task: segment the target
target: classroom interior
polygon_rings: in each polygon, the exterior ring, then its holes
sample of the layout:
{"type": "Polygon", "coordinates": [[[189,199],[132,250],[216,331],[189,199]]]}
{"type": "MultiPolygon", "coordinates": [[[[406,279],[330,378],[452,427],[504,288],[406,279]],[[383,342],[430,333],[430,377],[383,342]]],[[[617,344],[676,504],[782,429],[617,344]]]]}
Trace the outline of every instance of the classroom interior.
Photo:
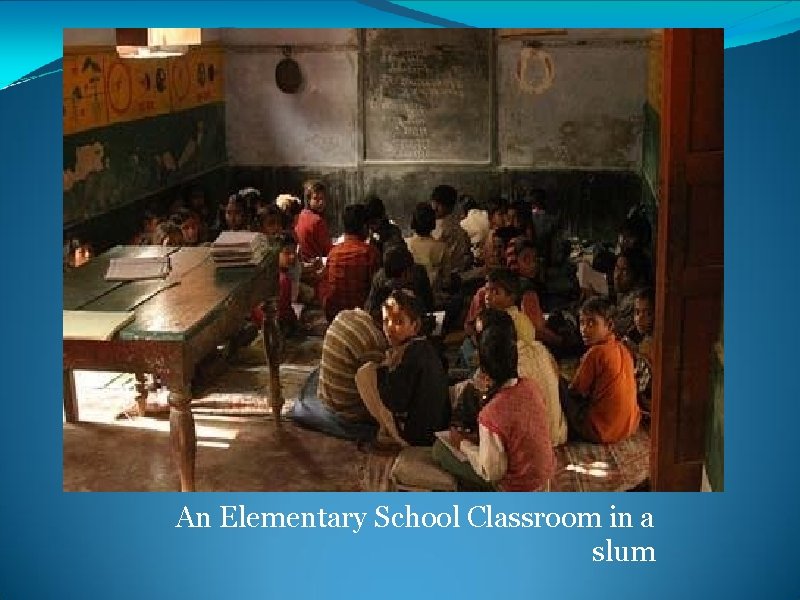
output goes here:
{"type": "MultiPolygon", "coordinates": [[[[635,207],[651,222],[655,302],[652,406],[645,447],[599,455],[583,450],[565,451],[560,490],[723,491],[723,30],[635,29],[232,29],[201,29],[199,39],[178,56],[121,58],[116,47],[140,42],[143,30],[73,29],[64,30],[64,270],[76,270],[75,255],[97,256],[136,237],[147,209],[163,209],[198,188],[214,211],[235,191],[252,186],[267,200],[285,192],[301,196],[303,181],[319,180],[327,187],[326,217],[333,235],[341,234],[344,208],[377,193],[391,219],[408,235],[415,204],[428,200],[435,186],[446,183],[481,203],[494,196],[523,201],[533,190],[545,190],[548,211],[558,215],[566,238],[613,245],[627,214],[635,207]],[[604,461],[635,461],[635,474],[617,473],[604,461]]],[[[202,491],[359,491],[407,489],[390,483],[396,459],[276,417],[270,401],[270,372],[261,335],[234,356],[210,355],[192,382],[192,410],[197,434],[195,489],[202,491]]],[[[63,490],[68,491],[174,491],[180,487],[170,451],[170,415],[163,388],[124,372],[75,371],[80,422],[63,422],[63,490]],[[138,414],[135,396],[148,395],[146,414],[138,414]]],[[[306,314],[310,334],[281,344],[280,377],[286,412],[320,359],[326,318],[310,308],[306,314]]]]}

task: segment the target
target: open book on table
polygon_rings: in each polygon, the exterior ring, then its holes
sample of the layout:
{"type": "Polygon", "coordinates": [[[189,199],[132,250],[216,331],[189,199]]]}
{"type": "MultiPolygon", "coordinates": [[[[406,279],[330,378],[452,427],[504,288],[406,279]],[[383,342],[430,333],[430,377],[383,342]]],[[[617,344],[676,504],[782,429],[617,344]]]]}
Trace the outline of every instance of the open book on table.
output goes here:
{"type": "Polygon", "coordinates": [[[146,279],[165,278],[170,272],[171,266],[170,259],[167,255],[157,257],[131,257],[111,258],[105,279],[111,281],[132,281],[146,279]]]}

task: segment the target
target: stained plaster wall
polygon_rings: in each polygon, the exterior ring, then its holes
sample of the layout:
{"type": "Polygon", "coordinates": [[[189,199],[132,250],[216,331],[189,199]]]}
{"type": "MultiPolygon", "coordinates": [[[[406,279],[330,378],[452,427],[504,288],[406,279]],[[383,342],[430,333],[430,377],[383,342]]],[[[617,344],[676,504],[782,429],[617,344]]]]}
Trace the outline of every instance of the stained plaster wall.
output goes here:
{"type": "Polygon", "coordinates": [[[462,55],[462,71],[438,69],[430,57],[439,51],[441,34],[434,30],[400,30],[382,41],[414,56],[378,65],[397,82],[398,72],[416,96],[408,98],[406,114],[396,103],[390,106],[398,119],[417,119],[436,102],[457,106],[459,101],[440,92],[445,83],[449,94],[462,93],[471,102],[486,105],[487,134],[480,133],[486,151],[465,153],[458,132],[473,129],[456,110],[445,120],[415,128],[420,146],[444,148],[432,161],[422,151],[417,161],[398,151],[397,159],[383,154],[375,161],[364,141],[393,135],[390,119],[372,118],[375,77],[367,74],[367,66],[374,67],[375,33],[352,29],[330,30],[221,30],[220,38],[226,49],[226,147],[234,179],[261,187],[268,195],[297,190],[304,178],[321,177],[332,189],[331,219],[335,222],[340,206],[361,200],[367,193],[377,192],[384,200],[391,215],[406,227],[413,204],[427,198],[433,185],[451,182],[459,191],[483,199],[496,194],[519,197],[535,186],[548,189],[551,207],[564,212],[582,210],[586,219],[576,218],[576,233],[610,237],[621,213],[641,196],[643,109],[646,100],[649,30],[567,30],[555,34],[516,30],[485,30],[481,52],[453,42],[451,50],[462,55]],[[299,62],[304,82],[297,94],[283,94],[275,84],[275,67],[286,55],[299,62]],[[469,62],[489,64],[484,87],[468,69],[469,62]],[[452,85],[453,73],[471,83],[469,90],[452,85]],[[594,196],[608,207],[592,205],[594,196]],[[425,144],[427,135],[436,143],[425,144]]]}

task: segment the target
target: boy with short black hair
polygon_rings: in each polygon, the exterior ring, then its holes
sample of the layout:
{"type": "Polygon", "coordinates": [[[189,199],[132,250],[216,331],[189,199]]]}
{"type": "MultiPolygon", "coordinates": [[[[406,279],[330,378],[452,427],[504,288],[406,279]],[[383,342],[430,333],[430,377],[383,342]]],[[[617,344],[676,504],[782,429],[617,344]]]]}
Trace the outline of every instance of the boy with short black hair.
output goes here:
{"type": "Polygon", "coordinates": [[[384,252],[383,266],[375,275],[364,307],[366,311],[372,313],[380,309],[381,304],[391,291],[404,288],[412,290],[421,303],[423,312],[431,312],[434,307],[433,295],[426,271],[421,265],[415,264],[413,256],[404,243],[400,241],[389,245],[384,252]]]}
{"type": "Polygon", "coordinates": [[[634,305],[633,326],[622,339],[631,351],[634,361],[635,376],[637,385],[637,397],[641,408],[649,414],[651,406],[652,392],[653,338],[653,332],[655,305],[654,288],[645,288],[638,291],[634,297],[634,305]]]}
{"type": "Polygon", "coordinates": [[[637,430],[641,418],[637,402],[633,361],[630,353],[613,333],[614,305],[605,297],[592,297],[584,303],[580,310],[580,329],[584,342],[588,348],[570,385],[570,394],[565,397],[564,411],[567,417],[571,437],[597,443],[613,443],[627,438],[637,430]]]}
{"type": "Polygon", "coordinates": [[[517,271],[520,283],[520,309],[529,318],[535,329],[536,339],[551,346],[559,346],[562,342],[562,337],[550,329],[545,320],[540,298],[543,287],[539,276],[540,270],[540,264],[537,245],[532,240],[521,238],[514,241],[517,260],[517,271]]]}
{"type": "Polygon", "coordinates": [[[437,293],[441,293],[443,287],[448,287],[451,268],[447,262],[447,249],[445,243],[432,237],[432,233],[436,226],[436,215],[434,209],[427,203],[422,202],[416,205],[411,221],[411,229],[415,234],[405,240],[409,250],[413,256],[414,261],[425,268],[431,287],[437,293]]]}
{"type": "Polygon", "coordinates": [[[377,271],[381,262],[376,248],[366,242],[366,210],[364,204],[353,204],[345,207],[343,218],[345,235],[343,241],[332,248],[328,256],[325,277],[326,288],[323,293],[323,306],[328,321],[332,321],[339,311],[364,306],[374,275],[377,271]]]}
{"type": "Polygon", "coordinates": [[[401,229],[388,218],[384,204],[380,197],[375,194],[372,194],[367,197],[366,206],[366,217],[369,234],[368,241],[371,245],[375,246],[378,251],[379,258],[382,258],[385,250],[388,245],[403,239],[401,229]]]}
{"type": "Polygon", "coordinates": [[[430,200],[436,214],[437,222],[433,237],[445,243],[446,249],[446,261],[454,272],[460,273],[470,268],[472,260],[472,256],[469,236],[465,230],[461,227],[459,217],[454,211],[458,196],[457,191],[451,185],[438,185],[432,192],[430,200]]]}

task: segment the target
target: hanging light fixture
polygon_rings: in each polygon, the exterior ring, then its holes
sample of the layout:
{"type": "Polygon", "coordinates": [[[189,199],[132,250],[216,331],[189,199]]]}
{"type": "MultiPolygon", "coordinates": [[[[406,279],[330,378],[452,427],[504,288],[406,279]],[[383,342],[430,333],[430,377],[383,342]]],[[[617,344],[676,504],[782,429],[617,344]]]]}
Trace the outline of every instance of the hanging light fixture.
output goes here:
{"type": "Polygon", "coordinates": [[[188,52],[189,45],[199,45],[201,41],[201,28],[116,28],[117,53],[122,58],[157,58],[182,55],[188,52]]]}

